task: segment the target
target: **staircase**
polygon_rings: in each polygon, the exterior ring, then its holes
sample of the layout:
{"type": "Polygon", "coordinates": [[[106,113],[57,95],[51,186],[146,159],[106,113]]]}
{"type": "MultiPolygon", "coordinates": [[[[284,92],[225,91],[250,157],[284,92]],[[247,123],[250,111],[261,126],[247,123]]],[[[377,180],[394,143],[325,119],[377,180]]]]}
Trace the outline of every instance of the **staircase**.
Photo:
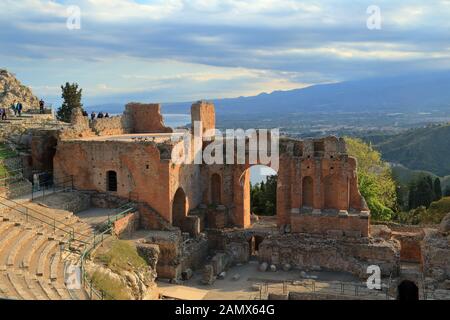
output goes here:
{"type": "Polygon", "coordinates": [[[28,203],[24,206],[12,201],[0,197],[0,298],[34,300],[89,299],[84,289],[69,290],[65,283],[65,269],[69,264],[76,264],[79,260],[80,254],[85,247],[84,240],[89,238],[95,232],[90,226],[68,212],[64,215],[61,210],[57,211],[51,209],[36,211],[39,206],[33,203],[28,203]]]}

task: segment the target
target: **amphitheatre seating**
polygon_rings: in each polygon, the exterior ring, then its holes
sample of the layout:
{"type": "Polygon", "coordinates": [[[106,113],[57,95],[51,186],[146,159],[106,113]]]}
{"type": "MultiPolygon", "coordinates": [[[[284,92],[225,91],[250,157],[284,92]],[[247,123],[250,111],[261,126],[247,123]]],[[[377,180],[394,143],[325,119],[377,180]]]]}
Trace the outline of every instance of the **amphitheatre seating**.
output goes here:
{"type": "MultiPolygon", "coordinates": [[[[84,246],[81,242],[72,242],[70,247],[77,252],[67,252],[61,248],[68,249],[67,244],[71,237],[71,233],[64,230],[73,229],[76,239],[87,239],[93,232],[91,227],[74,216],[67,213],[63,214],[55,210],[45,210],[45,216],[41,216],[41,221],[31,217],[32,213],[27,217],[11,204],[13,203],[1,198],[0,203],[0,298],[17,299],[48,300],[71,299],[88,299],[88,296],[84,290],[69,290],[65,284],[64,276],[66,264],[70,261],[77,261],[84,246]]],[[[26,203],[26,206],[35,207],[33,203],[26,203]]]]}

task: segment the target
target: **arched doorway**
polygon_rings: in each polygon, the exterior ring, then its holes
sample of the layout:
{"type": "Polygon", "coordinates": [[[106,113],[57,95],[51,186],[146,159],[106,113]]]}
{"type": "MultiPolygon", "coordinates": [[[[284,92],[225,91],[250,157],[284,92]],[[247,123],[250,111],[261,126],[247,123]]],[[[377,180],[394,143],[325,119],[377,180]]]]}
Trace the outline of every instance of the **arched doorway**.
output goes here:
{"type": "Polygon", "coordinates": [[[221,196],[221,178],[219,174],[216,173],[211,176],[211,203],[214,204],[221,204],[222,201],[221,196]]]}
{"type": "Polygon", "coordinates": [[[182,188],[178,188],[174,196],[172,207],[172,225],[178,227],[183,231],[184,227],[183,224],[187,214],[186,197],[184,190],[182,188]]]}
{"type": "Polygon", "coordinates": [[[117,190],[117,173],[114,171],[108,171],[107,174],[107,191],[114,192],[118,191],[117,190]]]}
{"type": "Polygon", "coordinates": [[[238,225],[245,228],[251,226],[251,213],[263,216],[272,216],[276,215],[277,203],[276,199],[277,195],[278,180],[277,172],[268,166],[258,165],[254,165],[246,168],[242,171],[242,167],[236,169],[235,174],[234,204],[236,209],[235,218],[236,216],[236,225],[238,225]],[[264,189],[270,194],[270,200],[262,202],[255,200],[255,199],[263,197],[257,197],[256,189],[261,189],[262,185],[264,185],[264,189]]]}
{"type": "Polygon", "coordinates": [[[268,166],[260,165],[255,165],[248,169],[250,173],[250,209],[253,214],[260,216],[276,216],[277,190],[277,172],[268,166]]]}
{"type": "Polygon", "coordinates": [[[412,301],[419,300],[419,291],[417,286],[413,281],[407,280],[403,280],[398,287],[397,301],[398,300],[412,301]]]}
{"type": "Polygon", "coordinates": [[[313,206],[313,179],[309,176],[307,176],[303,178],[302,185],[302,206],[312,208],[313,206]]]}

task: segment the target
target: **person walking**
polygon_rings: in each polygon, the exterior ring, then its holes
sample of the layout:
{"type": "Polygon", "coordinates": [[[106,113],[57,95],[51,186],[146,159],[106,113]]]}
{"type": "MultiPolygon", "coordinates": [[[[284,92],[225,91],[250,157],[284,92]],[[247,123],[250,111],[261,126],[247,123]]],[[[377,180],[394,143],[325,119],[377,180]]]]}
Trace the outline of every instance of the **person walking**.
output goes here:
{"type": "Polygon", "coordinates": [[[41,99],[39,102],[40,114],[44,114],[44,108],[45,104],[43,100],[41,99]]]}
{"type": "Polygon", "coordinates": [[[7,119],[6,114],[6,109],[4,108],[0,108],[1,120],[5,120],[7,119]]]}
{"type": "Polygon", "coordinates": [[[15,102],[13,102],[11,106],[11,108],[13,111],[14,112],[14,116],[16,116],[17,112],[17,103],[15,102]]]}
{"type": "Polygon", "coordinates": [[[17,112],[19,117],[21,117],[21,113],[22,113],[23,106],[21,102],[18,102],[17,107],[17,112]]]}

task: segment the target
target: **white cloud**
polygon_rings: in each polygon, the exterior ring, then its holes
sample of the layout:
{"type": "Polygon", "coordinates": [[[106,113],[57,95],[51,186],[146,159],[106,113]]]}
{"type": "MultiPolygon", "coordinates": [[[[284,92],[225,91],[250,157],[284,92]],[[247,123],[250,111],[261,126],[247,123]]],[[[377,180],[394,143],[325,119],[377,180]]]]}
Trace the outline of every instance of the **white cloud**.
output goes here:
{"type": "Polygon", "coordinates": [[[217,97],[254,94],[263,91],[290,89],[308,85],[370,75],[409,71],[419,67],[441,68],[450,64],[448,42],[450,22],[450,0],[428,0],[426,6],[419,0],[400,1],[380,0],[375,3],[382,8],[383,28],[378,31],[369,31],[366,27],[366,4],[352,1],[332,0],[303,1],[297,0],[157,0],[153,1],[109,0],[52,1],[48,0],[1,0],[0,5],[0,62],[14,71],[20,70],[25,79],[43,93],[49,93],[65,80],[80,81],[87,95],[159,90],[175,100],[206,94],[217,97]],[[67,6],[75,3],[81,7],[82,30],[71,31],[66,28],[67,6]],[[34,74],[41,74],[38,80],[34,74]]]}

